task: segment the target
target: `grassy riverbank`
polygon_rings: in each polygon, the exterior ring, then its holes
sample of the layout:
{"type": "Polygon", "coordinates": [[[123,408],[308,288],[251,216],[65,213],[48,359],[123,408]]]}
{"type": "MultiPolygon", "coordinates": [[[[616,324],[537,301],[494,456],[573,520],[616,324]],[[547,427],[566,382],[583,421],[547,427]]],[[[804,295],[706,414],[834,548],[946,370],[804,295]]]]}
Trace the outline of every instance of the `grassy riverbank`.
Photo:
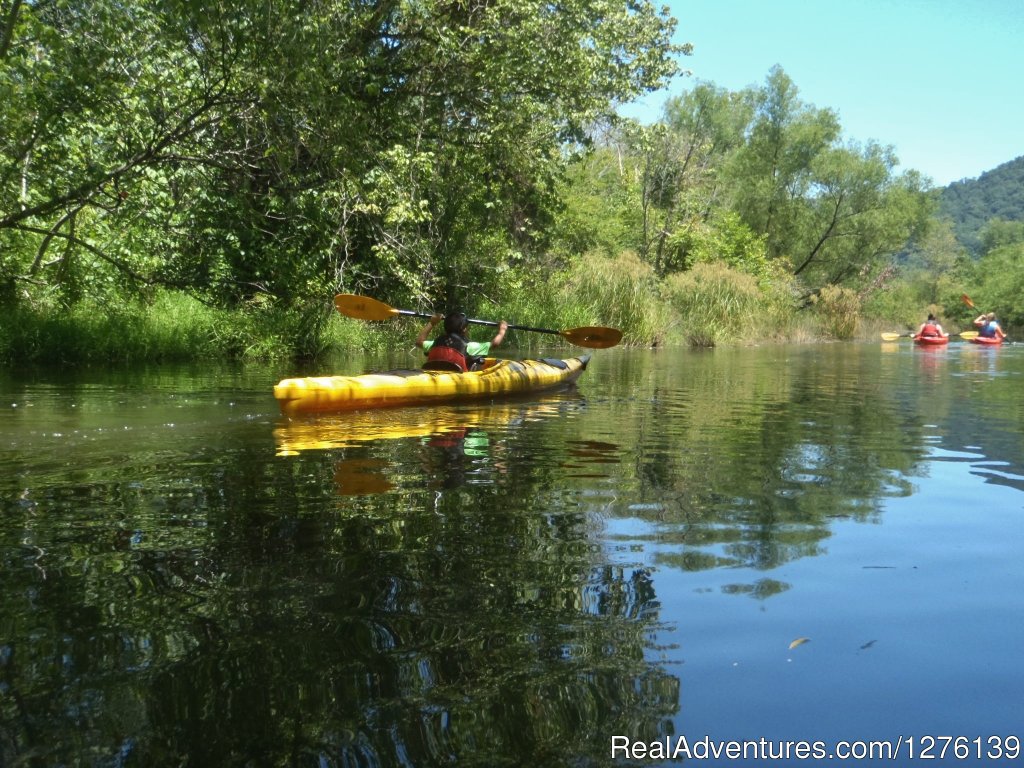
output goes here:
{"type": "MultiPolygon", "coordinates": [[[[481,299],[464,308],[474,317],[559,329],[598,324],[622,329],[625,343],[638,346],[747,344],[768,341],[806,341],[855,337],[859,322],[853,297],[839,289],[823,293],[816,305],[798,311],[792,292],[783,281],[762,281],[719,264],[699,264],[689,271],[660,282],[648,266],[629,253],[615,260],[592,260],[544,280],[511,274],[500,302],[481,299]]],[[[421,326],[415,319],[371,324],[338,316],[325,296],[323,305],[301,312],[256,302],[231,310],[213,308],[183,294],[162,292],[147,302],[136,300],[114,305],[83,302],[68,310],[57,307],[20,308],[11,312],[0,330],[0,359],[7,363],[54,363],[176,361],[199,359],[275,359],[345,348],[372,349],[407,344],[421,326]]],[[[508,345],[523,348],[552,342],[551,337],[523,332],[510,335],[508,345]]]]}

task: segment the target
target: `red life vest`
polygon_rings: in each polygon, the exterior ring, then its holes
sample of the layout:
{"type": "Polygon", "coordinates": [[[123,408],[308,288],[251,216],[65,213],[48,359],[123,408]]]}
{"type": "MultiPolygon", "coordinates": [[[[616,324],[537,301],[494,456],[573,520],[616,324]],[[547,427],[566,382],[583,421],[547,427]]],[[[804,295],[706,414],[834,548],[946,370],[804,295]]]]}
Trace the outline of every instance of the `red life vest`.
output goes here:
{"type": "Polygon", "coordinates": [[[444,361],[454,363],[464,372],[468,370],[467,358],[465,353],[466,343],[462,338],[454,335],[447,335],[439,338],[434,342],[427,354],[427,361],[444,361]]]}
{"type": "Polygon", "coordinates": [[[941,336],[935,324],[926,323],[923,327],[920,334],[921,337],[937,337],[941,336]]]}

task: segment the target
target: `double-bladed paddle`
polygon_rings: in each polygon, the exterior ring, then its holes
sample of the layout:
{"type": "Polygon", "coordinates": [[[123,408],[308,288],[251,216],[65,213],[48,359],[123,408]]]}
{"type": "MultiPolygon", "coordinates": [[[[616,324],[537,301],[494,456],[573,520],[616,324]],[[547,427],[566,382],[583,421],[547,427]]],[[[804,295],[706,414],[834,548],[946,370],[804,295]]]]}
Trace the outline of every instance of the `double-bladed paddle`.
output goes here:
{"type": "MultiPolygon", "coordinates": [[[[967,294],[961,294],[961,301],[966,305],[972,309],[976,309],[975,305],[967,294]]],[[[975,338],[979,335],[978,332],[967,332],[974,334],[971,336],[965,336],[961,334],[964,338],[975,338]]],[[[1005,343],[1010,343],[1006,337],[1005,332],[1001,339],[1005,343]]]]}
{"type": "MultiPolygon", "coordinates": [[[[431,318],[434,314],[394,308],[373,298],[350,294],[339,294],[334,297],[335,308],[342,314],[357,319],[374,321],[385,320],[400,316],[431,318]]],[[[617,329],[608,327],[583,327],[564,330],[555,330],[509,324],[508,329],[549,334],[562,336],[571,343],[580,346],[598,349],[613,347],[621,341],[622,332],[617,329]]],[[[495,327],[500,326],[498,322],[474,319],[468,319],[468,323],[495,327]]]]}
{"type": "MultiPolygon", "coordinates": [[[[903,338],[912,338],[916,336],[916,332],[906,333],[902,334],[894,332],[884,332],[880,334],[884,341],[894,341],[903,338]]],[[[960,338],[968,340],[978,336],[978,331],[965,331],[957,334],[960,338]]]]}

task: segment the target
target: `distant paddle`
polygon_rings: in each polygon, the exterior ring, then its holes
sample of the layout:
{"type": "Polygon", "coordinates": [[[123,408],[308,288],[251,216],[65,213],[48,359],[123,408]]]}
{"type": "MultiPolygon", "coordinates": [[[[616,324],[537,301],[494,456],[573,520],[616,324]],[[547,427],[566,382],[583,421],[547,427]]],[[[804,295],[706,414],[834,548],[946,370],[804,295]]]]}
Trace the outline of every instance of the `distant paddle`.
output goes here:
{"type": "MultiPolygon", "coordinates": [[[[972,309],[976,309],[975,305],[967,294],[961,294],[960,298],[963,303],[972,309]]],[[[969,339],[979,337],[979,332],[965,332],[973,334],[969,337],[962,332],[961,337],[969,339]]],[[[1004,332],[1000,337],[1004,343],[1011,343],[1004,332]]],[[[1001,332],[1000,328],[999,332],[1001,332]]]]}
{"type": "MultiPolygon", "coordinates": [[[[339,294],[334,297],[335,308],[341,313],[352,318],[371,321],[387,320],[400,316],[408,316],[430,318],[434,314],[394,308],[371,297],[348,294],[339,294]]],[[[515,325],[508,325],[508,329],[549,334],[562,336],[574,345],[598,349],[614,347],[622,340],[622,331],[608,327],[583,327],[564,330],[557,330],[515,325]]],[[[469,323],[487,326],[498,327],[499,323],[486,320],[468,319],[469,323]]]]}
{"type": "MultiPolygon", "coordinates": [[[[916,333],[908,333],[884,332],[880,334],[882,339],[885,341],[895,341],[901,338],[912,338],[916,336],[916,333]]],[[[963,339],[968,340],[975,338],[979,335],[977,331],[965,331],[954,335],[956,335],[963,339]]]]}

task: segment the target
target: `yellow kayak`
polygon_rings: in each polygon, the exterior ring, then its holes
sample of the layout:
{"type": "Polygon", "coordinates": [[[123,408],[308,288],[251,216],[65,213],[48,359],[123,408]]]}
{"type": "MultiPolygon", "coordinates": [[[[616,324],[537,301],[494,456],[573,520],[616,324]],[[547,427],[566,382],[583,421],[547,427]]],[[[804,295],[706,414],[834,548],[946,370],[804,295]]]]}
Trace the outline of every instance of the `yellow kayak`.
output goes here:
{"type": "Polygon", "coordinates": [[[274,387],[274,395],[284,416],[292,416],[309,413],[323,413],[375,408],[453,402],[489,398],[547,390],[575,381],[587,367],[590,354],[568,359],[512,360],[488,358],[482,370],[467,372],[400,370],[351,376],[312,377],[284,379],[274,387]]]}

